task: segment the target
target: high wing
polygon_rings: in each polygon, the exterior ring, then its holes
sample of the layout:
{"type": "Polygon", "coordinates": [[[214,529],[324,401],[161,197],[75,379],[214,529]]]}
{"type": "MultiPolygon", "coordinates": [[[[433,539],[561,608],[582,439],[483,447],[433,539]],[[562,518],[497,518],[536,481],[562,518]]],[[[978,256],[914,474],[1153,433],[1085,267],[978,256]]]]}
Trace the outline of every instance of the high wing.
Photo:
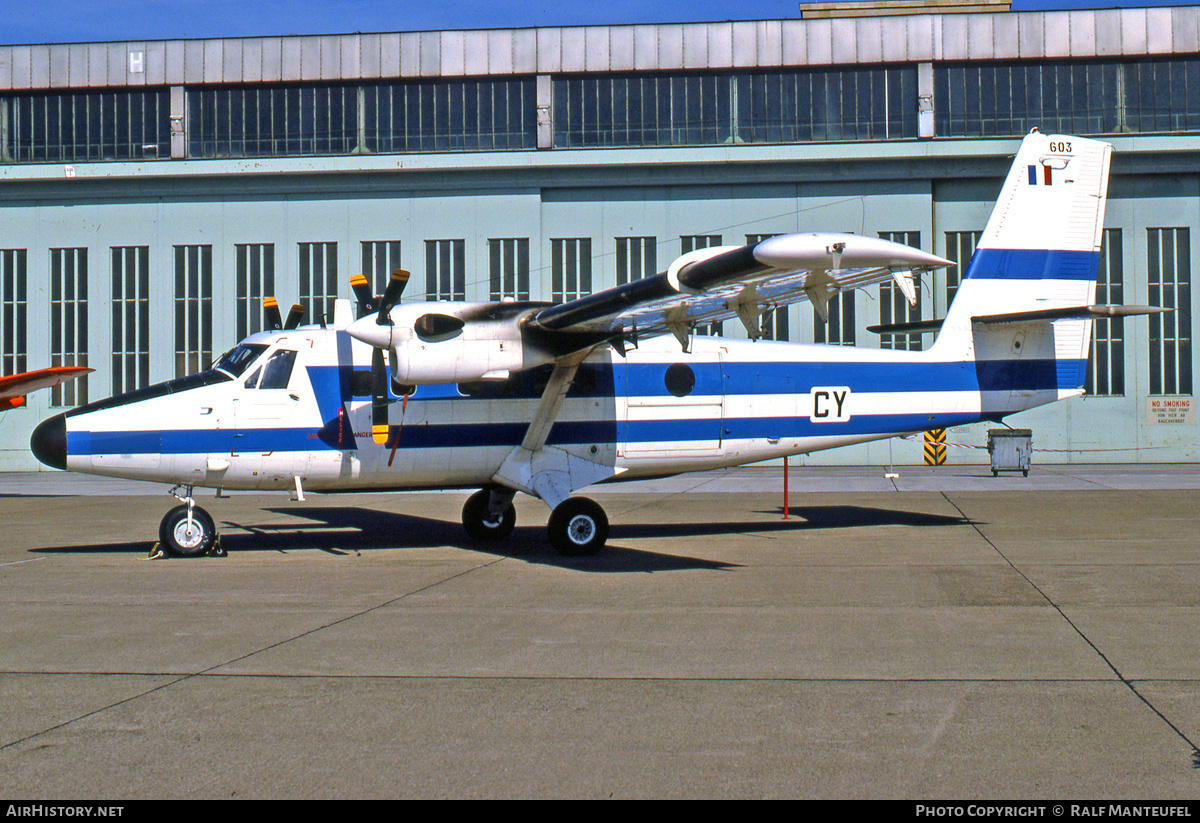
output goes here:
{"type": "MultiPolygon", "coordinates": [[[[347,328],[350,335],[387,353],[392,380],[397,386],[499,379],[609,343],[623,351],[640,339],[672,332],[686,352],[695,326],[738,316],[752,339],[760,338],[762,313],[800,300],[810,300],[823,317],[830,297],[842,291],[893,279],[911,303],[915,302],[914,274],[954,263],[896,242],[850,234],[811,233],[779,235],[748,246],[700,249],[679,258],[665,272],[562,304],[512,303],[398,303],[409,273],[397,270],[381,301],[368,300],[364,278],[355,281],[361,304],[372,307],[347,328]]],[[[373,371],[383,373],[381,355],[373,371]]],[[[381,412],[386,403],[379,393],[381,412]]]]}
{"type": "Polygon", "coordinates": [[[19,374],[0,377],[0,410],[12,409],[24,405],[24,395],[35,390],[52,387],[94,370],[86,367],[52,367],[19,374]]]}
{"type": "Polygon", "coordinates": [[[553,334],[571,332],[621,336],[634,339],[672,332],[686,348],[691,329],[699,325],[739,316],[751,338],[761,337],[761,316],[765,311],[809,299],[823,318],[830,298],[840,292],[894,279],[911,304],[915,301],[913,274],[955,263],[892,241],[842,233],[799,233],[774,236],[752,245],[701,249],[678,258],[666,272],[538,311],[529,321],[529,327],[553,334]]]}

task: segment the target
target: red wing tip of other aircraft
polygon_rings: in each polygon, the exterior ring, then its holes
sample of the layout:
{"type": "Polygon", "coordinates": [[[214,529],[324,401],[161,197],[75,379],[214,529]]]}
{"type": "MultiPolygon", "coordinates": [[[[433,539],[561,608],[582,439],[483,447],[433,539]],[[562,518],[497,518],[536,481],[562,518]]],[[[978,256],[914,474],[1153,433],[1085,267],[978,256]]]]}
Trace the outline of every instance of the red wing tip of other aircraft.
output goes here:
{"type": "Polygon", "coordinates": [[[25,405],[24,396],[32,391],[55,386],[95,370],[88,367],[49,367],[33,371],[0,377],[0,410],[12,409],[25,405]]]}

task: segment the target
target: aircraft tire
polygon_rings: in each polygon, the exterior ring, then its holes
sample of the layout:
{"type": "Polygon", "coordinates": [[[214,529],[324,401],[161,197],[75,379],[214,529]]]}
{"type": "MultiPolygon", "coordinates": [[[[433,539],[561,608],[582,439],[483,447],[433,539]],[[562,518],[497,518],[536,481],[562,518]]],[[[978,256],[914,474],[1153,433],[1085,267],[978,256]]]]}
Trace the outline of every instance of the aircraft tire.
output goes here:
{"type": "Polygon", "coordinates": [[[481,542],[495,542],[507,539],[515,527],[515,507],[510,503],[503,513],[499,522],[488,521],[488,509],[490,494],[489,489],[484,489],[470,496],[464,506],[462,513],[462,523],[469,536],[481,542]]]}
{"type": "Polygon", "coordinates": [[[609,532],[609,524],[604,510],[595,502],[587,498],[578,497],[565,500],[552,511],[547,527],[549,539],[554,550],[562,556],[588,556],[597,554],[604,546],[609,532]]]}
{"type": "Polygon", "coordinates": [[[188,530],[188,506],[184,504],[171,509],[160,522],[159,536],[161,545],[169,554],[179,557],[196,557],[205,555],[211,550],[216,540],[217,532],[214,521],[205,510],[197,506],[192,508],[192,530],[188,530]]]}

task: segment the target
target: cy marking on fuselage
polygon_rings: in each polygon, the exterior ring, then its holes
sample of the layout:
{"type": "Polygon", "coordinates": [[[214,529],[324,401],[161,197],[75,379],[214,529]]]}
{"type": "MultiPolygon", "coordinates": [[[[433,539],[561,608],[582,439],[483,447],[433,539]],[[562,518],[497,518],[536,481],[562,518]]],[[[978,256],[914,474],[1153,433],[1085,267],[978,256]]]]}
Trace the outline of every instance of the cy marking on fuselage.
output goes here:
{"type": "Polygon", "coordinates": [[[815,387],[811,390],[812,410],[809,420],[814,423],[845,422],[849,420],[851,416],[845,402],[851,393],[850,387],[842,386],[838,387],[815,387]]]}

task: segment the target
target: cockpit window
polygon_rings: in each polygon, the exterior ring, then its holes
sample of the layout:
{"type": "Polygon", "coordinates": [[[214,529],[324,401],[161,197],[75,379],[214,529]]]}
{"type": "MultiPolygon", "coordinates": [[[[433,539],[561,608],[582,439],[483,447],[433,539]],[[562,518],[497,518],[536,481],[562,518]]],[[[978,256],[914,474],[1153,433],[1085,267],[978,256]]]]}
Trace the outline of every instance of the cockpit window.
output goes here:
{"type": "Polygon", "coordinates": [[[262,380],[259,385],[259,389],[283,389],[287,388],[296,356],[296,351],[279,349],[272,355],[264,366],[262,380]]]}
{"type": "Polygon", "coordinates": [[[221,371],[234,378],[239,376],[268,348],[265,344],[241,344],[225,354],[219,360],[212,368],[221,371]]]}

